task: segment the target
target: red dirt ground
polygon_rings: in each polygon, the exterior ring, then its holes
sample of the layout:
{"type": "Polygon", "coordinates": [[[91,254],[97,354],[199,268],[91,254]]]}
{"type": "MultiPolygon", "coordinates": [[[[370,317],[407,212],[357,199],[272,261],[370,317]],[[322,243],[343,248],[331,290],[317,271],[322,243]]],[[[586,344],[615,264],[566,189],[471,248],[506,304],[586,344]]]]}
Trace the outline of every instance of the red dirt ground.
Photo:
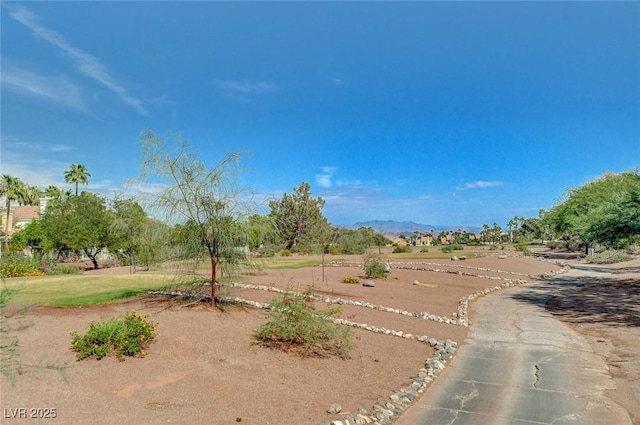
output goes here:
{"type": "MultiPolygon", "coordinates": [[[[146,295],[130,300],[83,308],[60,308],[34,307],[27,314],[33,325],[18,335],[23,362],[34,364],[42,360],[67,366],[64,379],[55,371],[43,370],[27,376],[20,376],[14,386],[4,377],[0,377],[2,424],[22,423],[32,419],[5,418],[16,409],[56,408],[57,424],[187,424],[312,425],[340,418],[345,412],[357,413],[359,407],[370,409],[377,400],[386,400],[393,393],[406,386],[433,353],[433,349],[423,343],[361,330],[354,330],[354,348],[349,359],[329,358],[305,358],[255,345],[251,333],[267,319],[267,312],[251,307],[229,307],[223,312],[205,305],[187,307],[164,297],[146,295]],[[132,311],[151,315],[158,324],[158,335],[145,358],[128,358],[123,363],[112,357],[77,361],[70,347],[70,331],[86,332],[89,322],[132,311]],[[334,402],[342,406],[342,414],[330,415],[325,410],[334,402]]],[[[499,285],[501,281],[455,274],[392,268],[388,279],[376,279],[374,288],[341,283],[342,277],[362,275],[362,269],[355,267],[325,267],[323,282],[321,266],[293,270],[268,270],[244,277],[240,283],[304,289],[312,283],[320,294],[368,302],[415,312],[420,311],[451,317],[461,297],[487,287],[499,285]],[[413,285],[416,280],[425,285],[413,285]]],[[[344,306],[343,317],[381,327],[462,342],[467,328],[355,306],[344,306]]],[[[484,257],[448,264],[448,260],[422,262],[413,266],[444,269],[459,266],[488,268],[492,271],[452,268],[464,272],[503,277],[509,279],[525,277],[504,273],[508,271],[534,275],[560,267],[532,259],[484,257]]],[[[272,292],[234,288],[229,295],[266,302],[275,296],[272,292]]]]}

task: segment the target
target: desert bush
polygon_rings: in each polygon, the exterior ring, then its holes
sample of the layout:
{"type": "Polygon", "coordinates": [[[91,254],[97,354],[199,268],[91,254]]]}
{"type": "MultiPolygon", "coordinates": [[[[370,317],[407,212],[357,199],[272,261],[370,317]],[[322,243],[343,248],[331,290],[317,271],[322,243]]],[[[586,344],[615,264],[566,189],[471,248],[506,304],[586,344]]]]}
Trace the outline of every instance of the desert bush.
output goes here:
{"type": "Polygon", "coordinates": [[[440,249],[441,252],[445,253],[449,253],[453,251],[453,249],[450,245],[446,245],[441,248],[440,249]]]}
{"type": "Polygon", "coordinates": [[[349,276],[345,276],[341,281],[342,283],[353,284],[358,284],[360,283],[360,279],[357,277],[349,276]]]}
{"type": "Polygon", "coordinates": [[[374,255],[365,255],[364,268],[365,276],[368,278],[377,278],[386,277],[387,269],[385,265],[378,256],[374,255]]]}
{"type": "Polygon", "coordinates": [[[268,258],[275,257],[275,256],[277,252],[278,251],[276,247],[272,245],[263,245],[258,249],[257,253],[258,257],[264,258],[268,258]]]}
{"type": "Polygon", "coordinates": [[[455,250],[460,251],[464,250],[464,246],[460,244],[452,244],[454,245],[450,245],[452,250],[455,250]]]}
{"type": "Polygon", "coordinates": [[[556,249],[559,247],[559,243],[556,241],[547,241],[545,244],[546,247],[552,250],[556,249]]]}
{"type": "Polygon", "coordinates": [[[286,249],[282,250],[281,250],[279,254],[282,257],[288,257],[292,255],[291,251],[286,249]]]}
{"type": "Polygon", "coordinates": [[[395,253],[411,253],[412,251],[412,247],[408,245],[402,246],[395,244],[392,252],[395,253]]]}
{"type": "Polygon", "coordinates": [[[600,264],[609,264],[621,262],[626,261],[633,259],[633,257],[624,251],[616,250],[610,250],[588,256],[584,259],[587,263],[600,264]]]}
{"type": "Polygon", "coordinates": [[[82,272],[78,266],[73,264],[64,264],[54,263],[51,267],[47,269],[46,274],[49,275],[62,275],[81,274],[82,272]]]}
{"type": "Polygon", "coordinates": [[[419,251],[422,253],[428,253],[429,251],[429,249],[427,248],[423,248],[419,251]]]}
{"type": "Polygon", "coordinates": [[[632,243],[626,250],[627,252],[632,255],[640,255],[640,243],[632,243]]]}
{"type": "Polygon", "coordinates": [[[337,243],[334,243],[330,244],[327,250],[328,254],[334,255],[338,255],[343,253],[343,248],[341,244],[337,243]]]}
{"type": "Polygon", "coordinates": [[[5,253],[0,259],[0,277],[5,278],[19,277],[36,276],[42,276],[46,274],[40,269],[39,260],[29,258],[17,253],[5,253]]]}
{"type": "Polygon", "coordinates": [[[521,252],[525,254],[528,254],[529,252],[527,244],[524,240],[519,240],[515,245],[515,250],[519,252],[521,252]]]}
{"type": "Polygon", "coordinates": [[[322,357],[334,355],[344,358],[348,357],[348,353],[352,347],[351,342],[352,331],[348,328],[334,323],[330,320],[336,317],[342,310],[338,307],[334,307],[321,311],[316,310],[313,299],[311,296],[313,288],[309,287],[303,294],[288,291],[276,297],[271,303],[270,320],[261,326],[254,332],[254,336],[260,344],[270,347],[292,350],[303,356],[313,356],[322,357]]]}
{"type": "Polygon", "coordinates": [[[81,360],[95,355],[96,359],[99,360],[113,352],[119,360],[124,361],[124,356],[143,357],[147,354],[144,350],[156,334],[156,323],[147,316],[143,316],[134,311],[127,314],[124,318],[116,317],[106,321],[96,322],[91,322],[87,333],[83,335],[79,334],[75,331],[71,332],[72,338],[72,350],[77,352],[76,359],[81,360]]]}

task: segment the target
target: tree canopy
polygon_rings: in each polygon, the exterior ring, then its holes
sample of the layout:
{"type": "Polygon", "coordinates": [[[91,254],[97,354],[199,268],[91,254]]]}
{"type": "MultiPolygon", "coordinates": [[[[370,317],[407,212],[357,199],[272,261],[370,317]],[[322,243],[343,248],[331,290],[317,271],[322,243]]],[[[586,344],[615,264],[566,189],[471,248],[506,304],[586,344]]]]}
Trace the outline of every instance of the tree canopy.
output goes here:
{"type": "Polygon", "coordinates": [[[163,183],[163,189],[151,195],[151,209],[160,214],[170,223],[181,224],[184,228],[183,234],[188,236],[186,246],[197,247],[201,250],[205,250],[211,262],[211,304],[215,303],[216,272],[220,262],[233,256],[227,255],[238,247],[246,246],[245,240],[240,223],[245,222],[251,211],[250,204],[241,198],[238,176],[241,154],[237,152],[226,154],[214,167],[209,167],[189,151],[189,144],[179,135],[164,142],[153,130],[147,130],[140,135],[143,153],[143,171],[141,178],[163,183]]]}
{"type": "Polygon", "coordinates": [[[280,200],[273,200],[269,201],[270,215],[284,243],[284,249],[295,250],[300,243],[311,243],[314,241],[319,242],[322,235],[327,229],[329,223],[322,213],[325,202],[321,197],[315,198],[311,198],[311,188],[308,183],[304,182],[294,189],[292,194],[285,193],[280,200]]]}
{"type": "Polygon", "coordinates": [[[88,184],[89,180],[91,176],[84,164],[71,164],[70,169],[64,172],[65,183],[75,183],[75,195],[78,196],[78,184],[88,184]]]}
{"type": "Polygon", "coordinates": [[[101,249],[109,246],[110,239],[109,226],[112,218],[105,205],[105,199],[95,194],[88,192],[83,192],[78,196],[69,197],[51,200],[41,220],[42,228],[46,236],[45,249],[53,249],[59,252],[67,250],[78,251],[84,251],[90,258],[96,270],[99,266],[96,257],[101,249]]]}
{"type": "Polygon", "coordinates": [[[568,189],[564,200],[558,203],[546,214],[544,219],[556,233],[562,235],[566,238],[577,237],[582,241],[586,248],[596,243],[600,243],[610,248],[621,248],[640,241],[640,175],[638,170],[618,174],[608,173],[586,183],[582,187],[568,189]]]}

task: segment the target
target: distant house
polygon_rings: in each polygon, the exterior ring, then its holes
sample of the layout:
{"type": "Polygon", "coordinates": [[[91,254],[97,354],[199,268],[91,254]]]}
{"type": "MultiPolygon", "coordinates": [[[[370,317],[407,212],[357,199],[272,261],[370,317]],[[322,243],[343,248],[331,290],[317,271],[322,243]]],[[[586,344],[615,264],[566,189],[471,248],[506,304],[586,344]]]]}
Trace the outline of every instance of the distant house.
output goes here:
{"type": "Polygon", "coordinates": [[[402,238],[395,238],[391,241],[393,245],[395,245],[403,247],[407,245],[408,245],[408,243],[406,239],[402,238]]]}
{"type": "MultiPolygon", "coordinates": [[[[8,219],[9,223],[7,234],[10,237],[16,232],[24,228],[30,222],[39,218],[44,209],[42,206],[28,206],[14,205],[16,206],[11,206],[8,219]]],[[[0,213],[0,232],[3,236],[6,228],[6,222],[7,218],[6,209],[2,209],[0,213]]]]}
{"type": "Polygon", "coordinates": [[[415,245],[418,246],[431,246],[433,243],[433,237],[430,235],[419,235],[415,240],[415,245]]]}

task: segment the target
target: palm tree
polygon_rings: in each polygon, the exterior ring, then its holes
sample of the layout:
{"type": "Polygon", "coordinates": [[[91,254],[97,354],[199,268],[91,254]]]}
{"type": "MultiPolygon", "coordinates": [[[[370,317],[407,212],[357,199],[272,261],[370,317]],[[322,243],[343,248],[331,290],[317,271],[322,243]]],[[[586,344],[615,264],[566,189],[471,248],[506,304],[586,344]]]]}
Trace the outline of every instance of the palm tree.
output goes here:
{"type": "Polygon", "coordinates": [[[72,164],[69,170],[65,171],[64,176],[65,182],[70,183],[75,183],[75,195],[78,195],[78,183],[88,184],[91,176],[83,164],[72,164]]]}
{"type": "Polygon", "coordinates": [[[509,228],[509,235],[510,243],[513,243],[513,233],[512,229],[514,226],[515,225],[517,229],[517,222],[514,217],[514,219],[511,219],[507,224],[509,228]]]}
{"type": "Polygon", "coordinates": [[[7,251],[8,249],[9,223],[11,204],[12,201],[17,201],[22,204],[27,202],[26,184],[17,177],[5,174],[0,181],[0,196],[4,196],[6,199],[6,216],[4,234],[4,250],[7,251]]]}

